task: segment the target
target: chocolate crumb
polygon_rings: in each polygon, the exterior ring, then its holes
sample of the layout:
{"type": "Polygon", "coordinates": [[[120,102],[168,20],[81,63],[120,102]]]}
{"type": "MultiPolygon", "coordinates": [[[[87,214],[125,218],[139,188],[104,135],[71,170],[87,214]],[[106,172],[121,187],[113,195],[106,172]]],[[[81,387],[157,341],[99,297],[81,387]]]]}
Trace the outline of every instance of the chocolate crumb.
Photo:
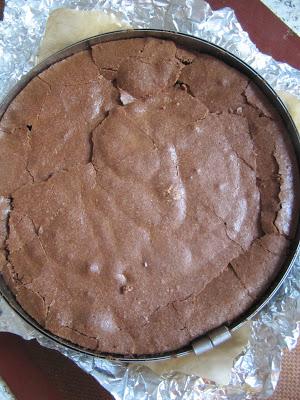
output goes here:
{"type": "Polygon", "coordinates": [[[133,291],[133,286],[129,285],[126,285],[122,286],[120,290],[122,294],[127,294],[125,293],[129,292],[133,291]]]}

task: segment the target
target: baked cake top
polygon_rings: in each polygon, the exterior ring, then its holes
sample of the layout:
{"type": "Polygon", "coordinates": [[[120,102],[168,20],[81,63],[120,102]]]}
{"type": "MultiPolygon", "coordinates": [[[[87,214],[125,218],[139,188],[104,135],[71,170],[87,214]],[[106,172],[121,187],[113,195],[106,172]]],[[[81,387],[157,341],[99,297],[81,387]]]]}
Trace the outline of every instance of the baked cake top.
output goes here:
{"type": "Polygon", "coordinates": [[[46,329],[81,346],[103,352],[127,354],[157,353],[175,349],[187,344],[196,337],[222,324],[230,323],[258,299],[278,273],[294,234],[297,218],[298,174],[294,152],[282,122],[266,98],[246,76],[210,55],[190,52],[168,41],[150,38],[121,40],[96,45],[53,65],[33,79],[10,104],[0,123],[0,208],[2,212],[0,239],[2,259],[0,270],[21,306],[46,329]]]}

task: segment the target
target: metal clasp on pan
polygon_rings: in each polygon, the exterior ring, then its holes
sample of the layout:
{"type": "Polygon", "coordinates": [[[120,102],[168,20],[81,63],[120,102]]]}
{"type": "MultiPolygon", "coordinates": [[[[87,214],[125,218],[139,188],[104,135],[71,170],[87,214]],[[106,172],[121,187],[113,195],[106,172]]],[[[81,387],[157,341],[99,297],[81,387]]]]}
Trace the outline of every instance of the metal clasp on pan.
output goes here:
{"type": "Polygon", "coordinates": [[[210,332],[205,336],[199,339],[195,340],[192,344],[193,350],[196,355],[199,355],[204,353],[214,348],[227,341],[232,337],[231,333],[227,327],[226,326],[222,326],[210,332]]]}

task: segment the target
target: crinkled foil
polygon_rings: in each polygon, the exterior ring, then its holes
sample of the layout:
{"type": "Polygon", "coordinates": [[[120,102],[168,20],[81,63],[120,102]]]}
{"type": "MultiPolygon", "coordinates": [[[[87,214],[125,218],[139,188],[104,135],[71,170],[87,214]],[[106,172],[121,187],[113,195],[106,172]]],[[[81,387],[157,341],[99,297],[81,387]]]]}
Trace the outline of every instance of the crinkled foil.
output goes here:
{"type": "MultiPolygon", "coordinates": [[[[295,347],[299,334],[300,308],[300,261],[299,256],[292,270],[276,297],[251,323],[251,336],[247,346],[234,362],[229,386],[218,385],[196,376],[190,376],[175,372],[164,376],[158,376],[145,366],[104,360],[69,349],[53,341],[30,326],[13,311],[0,296],[0,330],[15,333],[26,339],[36,339],[44,346],[57,350],[74,361],[78,366],[93,376],[118,399],[133,399],[162,400],[177,399],[190,400],[194,399],[213,400],[249,400],[255,395],[259,398],[266,398],[272,394],[279,378],[282,351],[286,348],[291,349],[295,347]]],[[[277,62],[270,57],[261,53],[250,40],[248,34],[243,31],[232,10],[228,8],[213,12],[206,2],[199,0],[39,0],[10,0],[6,5],[4,21],[0,23],[0,96],[4,96],[23,74],[29,71],[34,64],[40,40],[43,34],[47,18],[51,10],[62,7],[91,10],[100,9],[116,15],[136,28],[158,28],[183,32],[203,38],[221,46],[236,55],[249,64],[257,71],[277,90],[284,90],[300,97],[300,72],[286,64],[277,62]]]]}

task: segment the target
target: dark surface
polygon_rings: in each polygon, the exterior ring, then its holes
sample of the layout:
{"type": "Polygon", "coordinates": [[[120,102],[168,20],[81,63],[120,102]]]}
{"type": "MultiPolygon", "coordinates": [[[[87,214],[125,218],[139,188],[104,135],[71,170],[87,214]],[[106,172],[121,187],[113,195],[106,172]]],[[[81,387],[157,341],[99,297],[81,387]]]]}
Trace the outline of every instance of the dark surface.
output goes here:
{"type": "Polygon", "coordinates": [[[7,383],[18,400],[82,400],[86,399],[91,400],[108,400],[113,398],[104,389],[99,386],[95,379],[81,371],[75,364],[56,351],[43,349],[36,341],[25,341],[17,336],[9,334],[2,333],[0,340],[0,375],[7,383]]]}
{"type": "Polygon", "coordinates": [[[3,18],[3,14],[4,6],[5,3],[4,0],[0,0],[0,20],[4,19],[3,18]]]}
{"type": "MultiPolygon", "coordinates": [[[[0,334],[0,374],[13,390],[18,400],[67,400],[86,399],[90,400],[107,399],[111,398],[107,393],[100,389],[95,381],[62,356],[54,351],[44,349],[34,342],[27,342],[13,335],[5,334],[0,334]]],[[[263,52],[270,54],[278,60],[286,62],[300,69],[300,39],[270,11],[257,0],[208,0],[214,9],[221,8],[227,6],[235,9],[237,16],[243,27],[249,34],[251,38],[263,52]]],[[[275,399],[286,400],[291,397],[284,395],[275,399]]],[[[0,0],[0,11],[5,1],[0,0]]],[[[298,391],[295,387],[294,394],[298,391]]],[[[284,384],[282,380],[281,386],[284,384]]]]}
{"type": "Polygon", "coordinates": [[[262,52],[270,55],[278,61],[286,62],[296,68],[300,69],[300,38],[292,31],[269,9],[259,0],[207,0],[213,9],[219,9],[225,7],[229,7],[234,9],[237,17],[245,31],[247,31],[251,39],[262,52]]]}

